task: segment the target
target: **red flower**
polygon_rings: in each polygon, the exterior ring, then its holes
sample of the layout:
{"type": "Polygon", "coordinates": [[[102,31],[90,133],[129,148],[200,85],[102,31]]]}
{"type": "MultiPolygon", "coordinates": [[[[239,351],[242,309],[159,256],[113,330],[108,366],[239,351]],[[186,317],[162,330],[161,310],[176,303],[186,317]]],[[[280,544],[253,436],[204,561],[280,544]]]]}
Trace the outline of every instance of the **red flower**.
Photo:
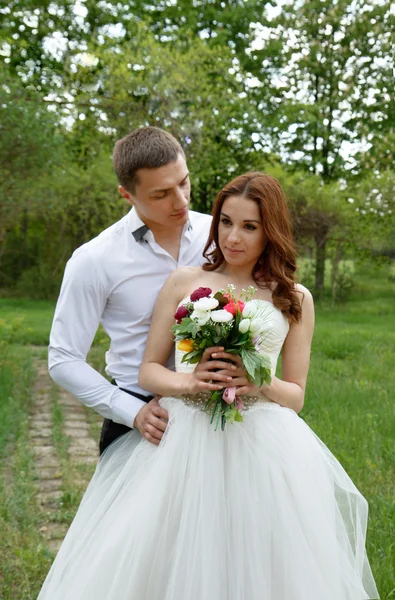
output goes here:
{"type": "Polygon", "coordinates": [[[180,324],[183,318],[189,315],[189,313],[188,309],[184,306],[181,305],[177,310],[174,316],[174,317],[179,325],[180,324]]]}
{"type": "Polygon", "coordinates": [[[242,312],[245,306],[245,303],[239,300],[236,304],[233,300],[224,306],[224,310],[230,312],[234,317],[238,311],[242,312]]]}
{"type": "Polygon", "coordinates": [[[209,297],[212,292],[213,291],[209,288],[200,287],[191,293],[190,297],[190,301],[194,302],[202,298],[209,297]]]}
{"type": "Polygon", "coordinates": [[[238,307],[238,309],[241,313],[244,309],[245,305],[245,303],[239,300],[237,303],[238,307]]]}

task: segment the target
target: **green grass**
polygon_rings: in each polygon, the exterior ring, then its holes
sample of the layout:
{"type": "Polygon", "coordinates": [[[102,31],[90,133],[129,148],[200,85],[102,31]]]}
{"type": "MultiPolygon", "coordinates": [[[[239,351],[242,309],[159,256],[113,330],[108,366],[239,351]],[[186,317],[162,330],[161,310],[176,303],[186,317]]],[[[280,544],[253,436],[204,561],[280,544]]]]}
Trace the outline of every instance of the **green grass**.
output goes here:
{"type": "Polygon", "coordinates": [[[50,566],[52,555],[43,545],[39,530],[41,524],[35,500],[36,484],[34,472],[32,452],[28,442],[28,417],[32,400],[32,386],[34,379],[31,361],[31,351],[20,347],[7,346],[0,343],[0,455],[2,468],[0,475],[0,596],[1,600],[34,600],[38,594],[39,585],[50,566]]]}
{"type": "Polygon", "coordinates": [[[393,398],[395,387],[394,351],[395,345],[395,283],[387,279],[383,271],[378,270],[372,278],[372,273],[362,273],[350,302],[332,310],[325,305],[318,307],[316,329],[312,349],[311,365],[305,404],[301,415],[341,462],[357,486],[369,502],[370,514],[367,547],[372,567],[382,598],[395,597],[395,575],[394,566],[395,544],[395,512],[393,498],[393,488],[395,477],[395,450],[393,442],[395,431],[395,415],[393,405],[393,398]]]}
{"type": "MultiPolygon", "coordinates": [[[[60,468],[62,479],[62,496],[58,504],[58,510],[53,516],[54,520],[69,524],[73,519],[83,495],[86,486],[80,481],[89,481],[93,474],[94,470],[94,465],[75,464],[71,462],[67,452],[70,445],[70,438],[64,432],[64,416],[58,398],[58,387],[53,384],[51,396],[52,428],[52,437],[60,462],[60,468]]],[[[89,411],[90,415],[94,418],[93,411],[89,411]]]]}
{"type": "MultiPolygon", "coordinates": [[[[385,267],[356,271],[356,283],[349,302],[330,308],[330,300],[324,299],[316,309],[316,325],[305,405],[301,415],[344,466],[354,482],[369,502],[370,512],[367,546],[372,567],[382,600],[395,599],[395,577],[393,561],[395,553],[395,515],[393,497],[395,419],[393,405],[395,382],[394,358],[395,338],[395,283],[385,267]]],[[[26,338],[27,347],[10,345],[0,361],[0,457],[12,456],[5,471],[11,483],[0,485],[0,552],[6,557],[2,560],[3,576],[0,570],[0,599],[4,580],[7,592],[5,600],[30,600],[48,566],[50,558],[37,533],[38,518],[34,511],[32,492],[34,485],[30,452],[26,445],[26,414],[29,409],[33,374],[30,365],[32,352],[44,354],[45,350],[31,348],[32,340],[47,339],[53,308],[51,303],[0,300],[1,317],[5,306],[7,321],[21,315],[33,330],[30,339],[16,331],[13,339],[19,343],[26,338]],[[15,478],[15,472],[24,474],[15,478]]],[[[67,442],[62,433],[61,415],[54,392],[54,440],[61,458],[65,486],[62,501],[54,518],[67,524],[74,515],[80,496],[80,490],[73,486],[73,472],[68,472],[65,450],[67,442]]],[[[97,344],[88,356],[94,367],[102,370],[106,339],[99,336],[97,344]]],[[[92,428],[97,427],[92,417],[92,428]]]]}
{"type": "MultiPolygon", "coordinates": [[[[12,299],[4,298],[0,298],[0,341],[6,341],[14,344],[27,345],[48,346],[49,340],[49,336],[56,303],[52,301],[42,300],[12,299]]],[[[94,340],[93,345],[101,345],[109,340],[101,326],[100,326],[94,340]]]]}
{"type": "Polygon", "coordinates": [[[49,333],[56,303],[48,301],[40,301],[36,300],[32,301],[24,299],[6,299],[0,298],[0,339],[9,338],[12,343],[17,343],[25,345],[48,345],[49,339],[49,333]]]}

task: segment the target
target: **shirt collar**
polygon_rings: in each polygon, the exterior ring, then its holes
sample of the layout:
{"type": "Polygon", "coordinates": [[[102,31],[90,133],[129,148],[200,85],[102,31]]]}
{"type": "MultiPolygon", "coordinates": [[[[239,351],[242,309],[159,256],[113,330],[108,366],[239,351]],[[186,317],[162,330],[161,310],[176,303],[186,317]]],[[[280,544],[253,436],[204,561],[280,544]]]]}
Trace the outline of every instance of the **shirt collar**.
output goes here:
{"type": "Polygon", "coordinates": [[[190,214],[188,220],[184,226],[183,231],[183,236],[186,236],[189,240],[190,238],[190,234],[192,233],[193,229],[193,227],[191,219],[191,215],[190,214]]]}
{"type": "Polygon", "coordinates": [[[128,214],[129,230],[132,234],[135,240],[138,242],[142,241],[142,240],[149,229],[148,228],[138,215],[136,209],[132,207],[128,214]]]}
{"type": "Polygon", "coordinates": [[[145,235],[149,229],[144,223],[143,225],[134,231],[132,233],[134,238],[136,242],[141,242],[144,238],[145,235]]]}
{"type": "MultiPolygon", "coordinates": [[[[141,220],[136,211],[135,207],[132,207],[128,214],[130,230],[136,242],[141,242],[144,238],[145,235],[149,230],[148,226],[141,220]]],[[[193,229],[193,225],[190,216],[189,216],[188,220],[184,226],[183,233],[184,235],[186,232],[187,235],[191,233],[193,229]]]]}

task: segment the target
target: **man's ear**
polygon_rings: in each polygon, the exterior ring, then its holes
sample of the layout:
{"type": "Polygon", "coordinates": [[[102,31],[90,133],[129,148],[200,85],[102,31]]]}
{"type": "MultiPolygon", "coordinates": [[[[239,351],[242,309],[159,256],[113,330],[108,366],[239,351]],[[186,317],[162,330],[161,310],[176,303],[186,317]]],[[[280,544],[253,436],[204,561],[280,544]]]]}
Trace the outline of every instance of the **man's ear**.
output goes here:
{"type": "Polygon", "coordinates": [[[133,206],[134,204],[132,196],[123,186],[119,185],[118,188],[118,190],[122,196],[127,202],[133,206]]]}

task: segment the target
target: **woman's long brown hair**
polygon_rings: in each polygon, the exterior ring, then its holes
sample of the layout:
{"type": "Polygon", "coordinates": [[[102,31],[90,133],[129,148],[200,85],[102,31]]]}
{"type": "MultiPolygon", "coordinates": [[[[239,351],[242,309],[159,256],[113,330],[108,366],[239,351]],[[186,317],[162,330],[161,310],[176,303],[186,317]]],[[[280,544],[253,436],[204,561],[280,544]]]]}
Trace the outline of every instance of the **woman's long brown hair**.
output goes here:
{"type": "Polygon", "coordinates": [[[297,322],[301,319],[301,303],[295,288],[294,276],[296,268],[296,256],[291,229],[289,213],[282,188],[277,180],[261,172],[250,172],[236,178],[229,183],[218,193],[213,208],[213,219],[208,240],[204,250],[204,257],[210,262],[203,264],[203,269],[207,271],[214,271],[222,265],[225,259],[219,246],[218,231],[221,211],[225,200],[231,196],[239,196],[254,201],[258,206],[265,236],[267,240],[266,247],[258,259],[253,269],[252,276],[258,287],[262,288],[269,287],[276,283],[272,292],[273,304],[282,311],[290,321],[297,322]]]}

